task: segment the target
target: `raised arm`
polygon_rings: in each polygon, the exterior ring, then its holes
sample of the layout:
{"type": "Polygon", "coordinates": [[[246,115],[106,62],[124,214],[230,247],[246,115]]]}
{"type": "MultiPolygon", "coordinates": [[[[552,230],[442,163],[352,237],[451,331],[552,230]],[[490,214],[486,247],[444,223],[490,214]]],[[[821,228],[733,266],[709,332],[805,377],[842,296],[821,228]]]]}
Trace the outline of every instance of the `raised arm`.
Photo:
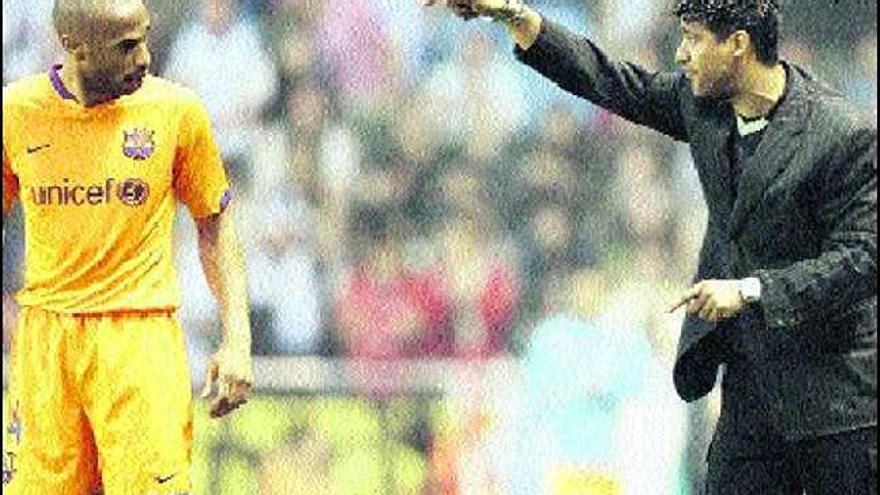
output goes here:
{"type": "MultiPolygon", "coordinates": [[[[568,92],[586,99],[632,122],[646,126],[682,141],[689,140],[682,109],[682,96],[689,88],[682,74],[651,71],[630,62],[612,60],[588,38],[577,36],[561,26],[543,17],[536,11],[516,0],[448,0],[449,7],[458,15],[467,20],[481,15],[495,18],[504,24],[517,46],[515,51],[519,60],[533,68],[568,92]]],[[[427,5],[434,4],[438,0],[426,0],[427,5]]]]}

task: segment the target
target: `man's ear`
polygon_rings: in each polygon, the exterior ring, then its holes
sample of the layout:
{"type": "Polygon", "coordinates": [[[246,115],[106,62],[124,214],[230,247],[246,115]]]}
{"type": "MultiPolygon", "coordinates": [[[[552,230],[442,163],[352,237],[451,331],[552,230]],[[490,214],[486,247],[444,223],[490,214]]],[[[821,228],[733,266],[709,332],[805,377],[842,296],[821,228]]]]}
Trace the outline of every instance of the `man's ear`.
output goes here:
{"type": "Polygon", "coordinates": [[[733,55],[739,57],[745,56],[752,44],[751,36],[746,30],[738,30],[731,34],[729,39],[733,44],[733,55]]]}

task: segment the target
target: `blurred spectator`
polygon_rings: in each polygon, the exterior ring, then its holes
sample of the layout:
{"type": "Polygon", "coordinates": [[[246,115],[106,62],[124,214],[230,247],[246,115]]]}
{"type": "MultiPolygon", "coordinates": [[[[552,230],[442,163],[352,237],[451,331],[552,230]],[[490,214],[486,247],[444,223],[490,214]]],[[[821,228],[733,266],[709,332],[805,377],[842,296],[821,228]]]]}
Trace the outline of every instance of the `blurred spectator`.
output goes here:
{"type": "MultiPolygon", "coordinates": [[[[613,42],[614,55],[625,55],[629,57],[643,45],[645,39],[654,39],[657,35],[656,30],[665,28],[657,19],[662,19],[663,9],[668,8],[665,3],[654,0],[605,0],[598,3],[604,12],[603,19],[603,45],[607,46],[613,42]]],[[[642,59],[633,61],[644,62],[642,59]]]]}
{"type": "Polygon", "coordinates": [[[316,260],[312,253],[312,224],[309,206],[291,194],[285,195],[283,189],[271,194],[262,195],[259,204],[252,204],[252,211],[246,213],[247,217],[261,225],[269,225],[273,227],[253,232],[246,239],[248,254],[249,292],[254,309],[265,311],[265,321],[254,322],[255,341],[262,336],[257,354],[309,354],[318,351],[322,334],[320,298],[316,260]],[[257,323],[262,323],[262,328],[256,328],[257,323]]]}
{"type": "Polygon", "coordinates": [[[436,271],[416,272],[407,267],[404,261],[402,240],[388,211],[373,207],[362,210],[356,214],[355,222],[358,227],[366,230],[369,237],[362,256],[352,269],[348,279],[335,299],[336,324],[347,355],[358,358],[391,359],[409,357],[448,356],[453,349],[449,331],[451,312],[449,298],[436,271]]]}
{"type": "Polygon", "coordinates": [[[250,219],[242,227],[248,249],[249,280],[252,301],[260,311],[258,320],[265,336],[260,353],[303,354],[324,352],[323,301],[329,288],[321,274],[324,267],[319,244],[322,185],[317,175],[317,148],[325,119],[323,96],[314,85],[300,84],[295,91],[285,96],[287,104],[281,113],[261,127],[255,136],[252,158],[254,169],[261,172],[254,175],[250,190],[241,198],[245,208],[244,217],[250,219]]]}
{"type": "Polygon", "coordinates": [[[373,0],[327,0],[322,2],[318,47],[321,57],[331,69],[333,84],[340,90],[343,101],[356,110],[369,110],[383,107],[400,84],[400,79],[393,76],[393,59],[395,55],[392,51],[388,36],[388,27],[383,19],[381,2],[373,0]]]}
{"type": "Polygon", "coordinates": [[[148,0],[147,5],[151,15],[150,31],[148,35],[149,49],[152,55],[151,72],[158,74],[164,73],[164,68],[168,60],[169,51],[181,27],[192,14],[193,5],[199,2],[180,2],[176,0],[148,0]]]}
{"type": "Polygon", "coordinates": [[[259,23],[256,19],[241,12],[238,0],[201,0],[199,13],[186,21],[171,48],[164,75],[195,90],[204,102],[212,120],[219,146],[235,182],[247,182],[252,175],[250,156],[255,132],[259,129],[262,112],[276,92],[278,84],[275,62],[264,47],[259,23]]]}
{"type": "Polygon", "coordinates": [[[865,106],[867,111],[873,114],[875,125],[877,117],[877,35],[873,33],[862,38],[856,47],[855,54],[855,62],[859,70],[854,73],[853,79],[849,84],[849,93],[852,97],[865,106]]]}
{"type": "Polygon", "coordinates": [[[500,238],[496,215],[487,206],[486,181],[470,171],[452,169],[441,180],[439,185],[448,213],[438,239],[439,256],[445,282],[450,291],[455,313],[454,331],[456,354],[461,357],[486,357],[505,353],[519,298],[519,281],[510,240],[500,238]]]}
{"type": "Polygon", "coordinates": [[[487,34],[479,30],[467,32],[461,43],[468,48],[461,51],[462,60],[452,59],[438,65],[419,88],[418,101],[425,118],[429,119],[429,127],[442,133],[445,138],[463,142],[469,156],[476,161],[488,161],[516,130],[525,123],[527,108],[526,92],[522,82],[523,73],[510,56],[498,53],[487,34]]]}
{"type": "Polygon", "coordinates": [[[522,263],[524,288],[522,311],[523,322],[528,327],[532,327],[549,314],[545,302],[553,289],[552,285],[574,271],[592,264],[591,258],[593,254],[583,238],[578,235],[579,226],[574,223],[574,216],[568,204],[557,200],[542,202],[524,212],[524,227],[521,247],[523,259],[522,263]]]}
{"type": "Polygon", "coordinates": [[[4,83],[47,69],[53,62],[60,61],[62,52],[51,21],[52,2],[48,0],[33,2],[2,2],[3,59],[3,79],[4,83]]]}
{"type": "Polygon", "coordinates": [[[608,264],[602,269],[579,270],[553,284],[548,292],[546,308],[554,316],[544,321],[534,330],[525,358],[525,376],[530,408],[534,408],[538,431],[551,436],[543,445],[542,458],[546,458],[538,473],[552,473],[541,493],[561,493],[667,495],[687,493],[681,470],[681,453],[685,435],[685,408],[672,389],[663,385],[670,373],[675,350],[677,322],[653,318],[662,307],[665,293],[652,292],[658,281],[638,266],[627,265],[632,278],[618,279],[613,274],[618,272],[617,264],[608,264]]]}
{"type": "MultiPolygon", "coordinates": [[[[684,455],[688,432],[687,413],[689,406],[683,403],[669,384],[683,315],[669,315],[664,312],[666,301],[674,297],[675,291],[666,281],[663,252],[646,248],[638,251],[629,271],[634,277],[613,281],[607,317],[620,328],[632,332],[632,338],[649,346],[649,354],[635,357],[643,357],[640,385],[622,405],[619,413],[614,445],[616,468],[623,482],[623,495],[685,495],[690,493],[684,455]]],[[[626,355],[628,367],[635,356],[626,355]]]]}
{"type": "Polygon", "coordinates": [[[615,165],[618,171],[615,187],[619,210],[623,216],[627,231],[633,238],[633,244],[639,246],[648,243],[662,242],[671,219],[670,212],[672,200],[667,190],[666,182],[661,172],[660,164],[653,147],[643,146],[635,140],[623,148],[617,158],[615,165]]]}
{"type": "MultiPolygon", "coordinates": [[[[530,424],[536,436],[546,435],[533,452],[538,479],[543,479],[541,493],[620,494],[624,485],[614,454],[614,439],[624,402],[636,394],[641,386],[642,374],[650,352],[647,343],[635,334],[599,317],[591,320],[568,314],[555,313],[539,324],[532,334],[529,347],[524,359],[524,375],[529,407],[532,412],[530,424]],[[626,356],[626,366],[620,366],[620,356],[626,356]]],[[[603,290],[590,283],[590,290],[603,290]]]]}
{"type": "Polygon", "coordinates": [[[271,48],[280,67],[281,77],[288,82],[293,82],[301,78],[316,75],[320,69],[317,63],[318,55],[316,47],[317,27],[317,18],[320,13],[320,3],[313,2],[306,0],[283,0],[275,3],[266,14],[264,21],[266,34],[271,48]]]}

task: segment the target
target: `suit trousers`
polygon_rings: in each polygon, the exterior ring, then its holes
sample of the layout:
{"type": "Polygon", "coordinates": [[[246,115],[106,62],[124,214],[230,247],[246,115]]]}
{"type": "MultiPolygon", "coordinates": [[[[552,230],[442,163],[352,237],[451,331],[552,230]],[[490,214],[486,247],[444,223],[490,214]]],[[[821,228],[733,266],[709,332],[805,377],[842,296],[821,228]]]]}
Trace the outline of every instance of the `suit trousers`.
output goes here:
{"type": "Polygon", "coordinates": [[[794,442],[783,442],[761,455],[737,456],[735,452],[718,453],[710,447],[708,457],[708,468],[705,495],[877,495],[876,457],[877,453],[876,426],[794,442]]]}

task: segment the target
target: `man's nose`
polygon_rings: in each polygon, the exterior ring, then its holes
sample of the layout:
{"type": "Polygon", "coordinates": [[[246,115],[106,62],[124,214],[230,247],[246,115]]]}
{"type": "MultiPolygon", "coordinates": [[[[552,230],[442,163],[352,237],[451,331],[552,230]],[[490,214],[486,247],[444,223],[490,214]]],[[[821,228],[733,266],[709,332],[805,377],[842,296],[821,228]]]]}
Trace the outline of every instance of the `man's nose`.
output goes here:
{"type": "Polygon", "coordinates": [[[675,62],[680,65],[686,64],[690,59],[689,55],[683,46],[680,44],[675,53],[675,62]]]}
{"type": "Polygon", "coordinates": [[[135,62],[138,68],[144,71],[147,71],[150,65],[151,61],[151,56],[146,44],[142,44],[138,52],[136,57],[135,62]]]}

